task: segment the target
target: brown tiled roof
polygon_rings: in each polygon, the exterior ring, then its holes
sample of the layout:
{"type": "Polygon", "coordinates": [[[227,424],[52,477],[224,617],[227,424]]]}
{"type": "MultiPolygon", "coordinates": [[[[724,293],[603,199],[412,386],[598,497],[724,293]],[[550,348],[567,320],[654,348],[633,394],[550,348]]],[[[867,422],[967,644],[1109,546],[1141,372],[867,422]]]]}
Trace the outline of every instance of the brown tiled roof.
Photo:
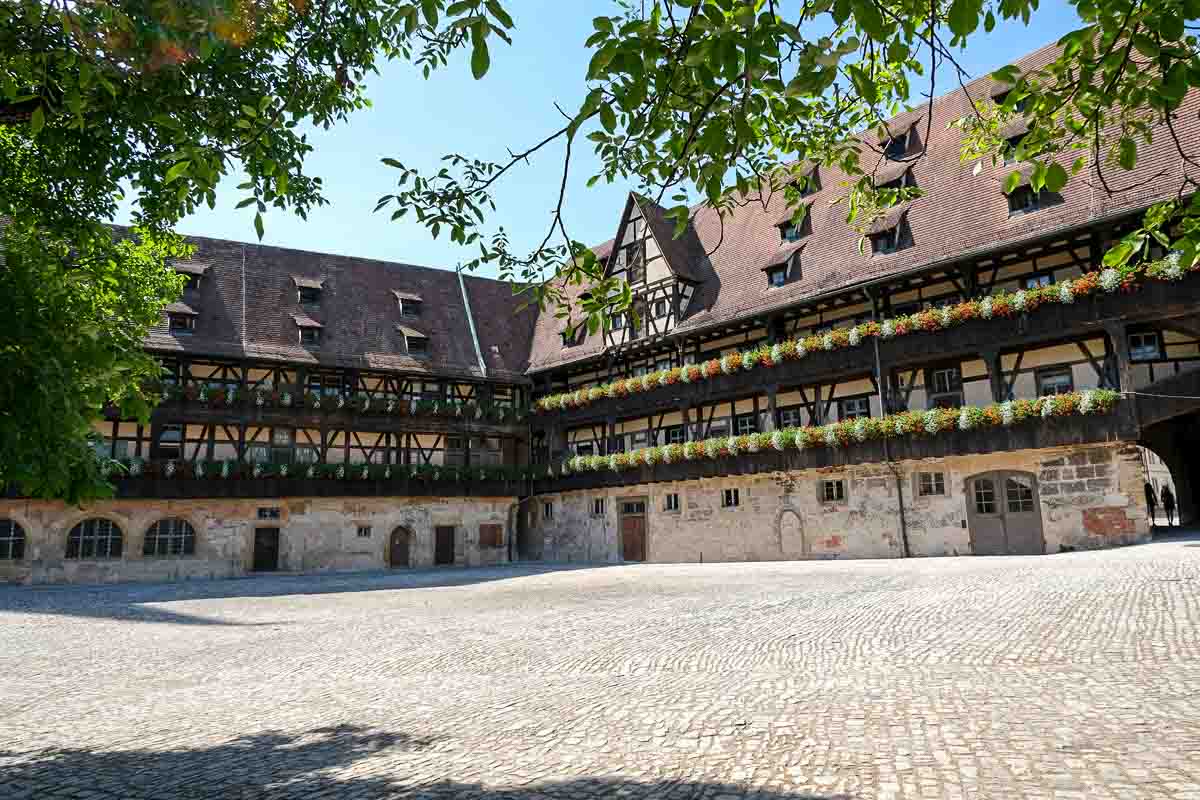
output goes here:
{"type": "MultiPolygon", "coordinates": [[[[845,175],[833,167],[821,167],[821,189],[809,197],[812,232],[805,239],[803,276],[769,291],[761,269],[777,257],[781,246],[777,221],[787,217],[783,192],[774,192],[768,204],[745,203],[721,219],[716,211],[703,205],[692,209],[695,235],[706,256],[694,267],[700,280],[687,314],[676,329],[681,334],[769,312],[875,280],[1089,224],[1143,208],[1176,192],[1186,169],[1165,130],[1156,132],[1153,146],[1141,145],[1136,170],[1120,173],[1120,185],[1132,187],[1111,197],[1101,189],[1094,173],[1077,175],[1062,192],[1063,201],[1031,214],[1010,217],[1001,182],[1014,168],[985,161],[980,171],[960,157],[962,131],[947,125],[972,111],[968,99],[960,89],[934,101],[926,154],[911,165],[914,181],[925,195],[911,202],[905,215],[912,242],[891,254],[872,254],[870,247],[860,252],[857,233],[845,222],[846,204],[832,204],[845,193],[845,175]]],[[[552,309],[539,315],[530,360],[531,373],[594,357],[605,351],[602,335],[590,335],[575,347],[563,348],[552,309]]],[[[1176,128],[1182,141],[1200,141],[1200,96],[1193,92],[1176,115],[1176,128]]],[[[926,108],[919,108],[900,116],[888,126],[894,135],[908,129],[924,138],[926,108]]],[[[1024,70],[1045,66],[1058,52],[1051,45],[1020,60],[1016,66],[1024,70]]],[[[988,96],[997,82],[985,77],[967,86],[973,98],[988,96]]],[[[1068,168],[1076,153],[1063,153],[1061,163],[1068,168]]]]}
{"type": "Polygon", "coordinates": [[[761,268],[765,270],[782,265],[786,264],[791,257],[796,253],[801,251],[805,246],[807,242],[803,239],[793,242],[784,242],[777,251],[761,268]]]}
{"type": "Polygon", "coordinates": [[[674,223],[666,217],[666,210],[649,199],[635,195],[643,216],[669,267],[676,276],[690,282],[699,281],[698,264],[705,256],[704,249],[694,231],[690,227],[681,237],[675,238],[674,223]]]}
{"type": "Polygon", "coordinates": [[[183,302],[176,302],[174,303],[168,304],[164,310],[167,313],[190,315],[198,315],[198,311],[189,305],[183,302]]]}
{"type": "Polygon", "coordinates": [[[534,309],[517,310],[521,304],[506,282],[464,275],[462,287],[454,271],[199,237],[190,239],[197,249],[190,261],[175,265],[207,270],[198,289],[186,291],[183,301],[198,312],[195,330],[188,336],[170,336],[165,320],[145,340],[151,351],[415,373],[474,379],[484,378],[468,323],[463,289],[469,298],[488,379],[524,382],[535,314],[534,309]],[[429,354],[418,359],[407,355],[402,335],[395,328],[402,320],[394,292],[398,287],[423,299],[420,319],[403,322],[420,328],[429,339],[429,354]],[[322,288],[319,310],[301,309],[296,295],[297,279],[322,288]],[[296,317],[323,326],[321,344],[305,348],[299,345],[296,317]]]}
{"type": "Polygon", "coordinates": [[[872,173],[874,180],[876,186],[881,186],[899,178],[909,171],[911,164],[906,162],[899,162],[887,160],[881,163],[874,169],[872,173]]]}

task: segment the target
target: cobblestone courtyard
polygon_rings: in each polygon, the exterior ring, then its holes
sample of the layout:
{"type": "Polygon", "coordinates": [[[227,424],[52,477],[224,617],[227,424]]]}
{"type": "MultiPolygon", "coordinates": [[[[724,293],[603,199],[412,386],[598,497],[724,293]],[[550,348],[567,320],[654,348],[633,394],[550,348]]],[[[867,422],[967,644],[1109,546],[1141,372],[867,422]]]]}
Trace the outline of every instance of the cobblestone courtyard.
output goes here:
{"type": "Polygon", "coordinates": [[[1200,798],[1200,541],[1176,540],[1113,551],[1021,558],[609,567],[554,570],[536,567],[346,576],[261,578],[181,585],[0,590],[0,798],[199,798],[571,797],[950,798],[1200,798]]]}

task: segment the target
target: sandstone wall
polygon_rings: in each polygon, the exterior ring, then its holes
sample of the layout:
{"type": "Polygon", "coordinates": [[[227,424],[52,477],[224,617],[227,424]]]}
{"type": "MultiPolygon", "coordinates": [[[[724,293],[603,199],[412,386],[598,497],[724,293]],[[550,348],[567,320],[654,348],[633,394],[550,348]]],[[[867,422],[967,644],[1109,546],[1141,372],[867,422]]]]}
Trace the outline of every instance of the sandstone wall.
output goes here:
{"type": "Polygon", "coordinates": [[[890,466],[878,464],[832,469],[736,476],[547,495],[539,498],[538,509],[548,502],[554,506],[550,520],[541,511],[534,519],[547,561],[620,561],[623,557],[619,525],[620,503],[638,499],[646,500],[647,561],[674,562],[901,557],[902,551],[899,498],[901,494],[911,556],[967,555],[973,553],[968,521],[967,479],[989,471],[1018,471],[1037,478],[1045,553],[1104,547],[1144,541],[1149,537],[1148,519],[1141,499],[1144,470],[1135,445],[1107,444],[903,462],[890,466]],[[943,493],[920,497],[918,490],[920,472],[941,473],[943,493]],[[845,499],[826,503],[821,493],[825,480],[842,480],[845,499]],[[738,489],[738,507],[722,507],[722,495],[725,489],[738,489]],[[667,511],[667,495],[678,494],[678,511],[667,511]],[[593,514],[595,499],[604,498],[604,514],[593,514]]]}
{"type": "Polygon", "coordinates": [[[435,526],[455,527],[455,565],[470,566],[508,562],[509,510],[516,498],[300,498],[244,500],[119,500],[99,502],[80,509],[53,502],[0,500],[0,519],[11,518],[23,527],[27,540],[22,561],[0,560],[0,582],[41,583],[92,583],[126,581],[165,581],[236,576],[252,570],[255,528],[279,527],[279,570],[298,572],[389,568],[389,542],[392,531],[400,525],[410,531],[410,567],[433,566],[435,526]],[[65,559],[67,536],[73,525],[92,517],[104,517],[119,525],[123,533],[123,555],[117,559],[65,559]],[[143,557],[143,537],[152,524],[165,517],[188,520],[197,533],[195,556],[143,557]],[[479,547],[479,526],[494,523],[504,527],[502,547],[479,547]],[[260,518],[260,510],[279,509],[279,519],[260,518]],[[359,537],[359,526],[370,526],[370,536],[359,537]]]}

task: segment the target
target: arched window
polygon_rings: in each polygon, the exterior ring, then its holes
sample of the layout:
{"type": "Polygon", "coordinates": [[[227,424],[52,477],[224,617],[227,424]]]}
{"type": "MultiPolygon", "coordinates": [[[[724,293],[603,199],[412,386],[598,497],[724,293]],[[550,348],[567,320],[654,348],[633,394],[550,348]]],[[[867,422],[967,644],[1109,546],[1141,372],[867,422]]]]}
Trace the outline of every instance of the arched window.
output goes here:
{"type": "Polygon", "coordinates": [[[193,527],[188,521],[178,518],[167,518],[155,522],[148,530],[144,538],[143,555],[148,557],[157,556],[191,556],[195,554],[196,533],[193,527]]]}
{"type": "Polygon", "coordinates": [[[123,533],[118,525],[109,520],[101,518],[91,518],[81,522],[71,529],[67,540],[66,559],[97,559],[120,558],[122,554],[123,533]]]}
{"type": "Polygon", "coordinates": [[[22,527],[12,519],[0,519],[0,560],[20,560],[24,558],[25,538],[25,533],[22,527]]]}

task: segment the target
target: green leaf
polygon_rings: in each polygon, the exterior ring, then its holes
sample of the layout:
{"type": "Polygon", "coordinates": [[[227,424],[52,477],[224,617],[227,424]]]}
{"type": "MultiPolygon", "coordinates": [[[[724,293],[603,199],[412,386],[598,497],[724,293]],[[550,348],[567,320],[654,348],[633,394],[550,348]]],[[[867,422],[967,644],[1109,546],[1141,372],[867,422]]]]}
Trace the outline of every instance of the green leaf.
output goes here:
{"type": "Polygon", "coordinates": [[[1118,158],[1119,163],[1125,170],[1131,170],[1135,167],[1137,158],[1137,149],[1136,144],[1131,137],[1125,136],[1119,141],[1118,158]]]}
{"type": "Polygon", "coordinates": [[[264,233],[264,225],[261,212],[257,212],[255,216],[254,223],[255,229],[259,240],[262,240],[264,233]]]}
{"type": "Polygon", "coordinates": [[[980,10],[979,4],[974,0],[954,0],[949,11],[948,21],[951,31],[957,36],[966,36],[973,32],[978,26],[980,10]]]}
{"type": "Polygon", "coordinates": [[[606,103],[599,108],[600,119],[603,126],[608,133],[612,133],[616,127],[616,116],[610,104],[606,103]]]}
{"type": "Polygon", "coordinates": [[[39,104],[32,113],[30,121],[30,132],[32,136],[37,136],[44,126],[44,115],[43,106],[39,104]]]}
{"type": "Polygon", "coordinates": [[[191,162],[187,160],[183,160],[176,163],[169,168],[165,176],[165,183],[169,184],[175,180],[187,174],[191,168],[191,162]]]}
{"type": "Polygon", "coordinates": [[[477,80],[481,79],[487,72],[490,65],[490,59],[486,39],[482,37],[476,37],[474,40],[471,61],[471,67],[473,76],[477,80]]]}
{"type": "Polygon", "coordinates": [[[487,0],[486,5],[491,14],[506,28],[512,28],[514,23],[511,17],[503,7],[495,0],[487,0]]]}
{"type": "Polygon", "coordinates": [[[1060,164],[1055,162],[1050,164],[1046,171],[1045,180],[1045,189],[1051,192],[1058,193],[1063,189],[1068,181],[1068,175],[1066,169],[1060,164]]]}
{"type": "Polygon", "coordinates": [[[1010,194],[1016,190],[1022,179],[1021,173],[1019,170],[1011,173],[1006,178],[1004,186],[1004,194],[1010,194]]]}

